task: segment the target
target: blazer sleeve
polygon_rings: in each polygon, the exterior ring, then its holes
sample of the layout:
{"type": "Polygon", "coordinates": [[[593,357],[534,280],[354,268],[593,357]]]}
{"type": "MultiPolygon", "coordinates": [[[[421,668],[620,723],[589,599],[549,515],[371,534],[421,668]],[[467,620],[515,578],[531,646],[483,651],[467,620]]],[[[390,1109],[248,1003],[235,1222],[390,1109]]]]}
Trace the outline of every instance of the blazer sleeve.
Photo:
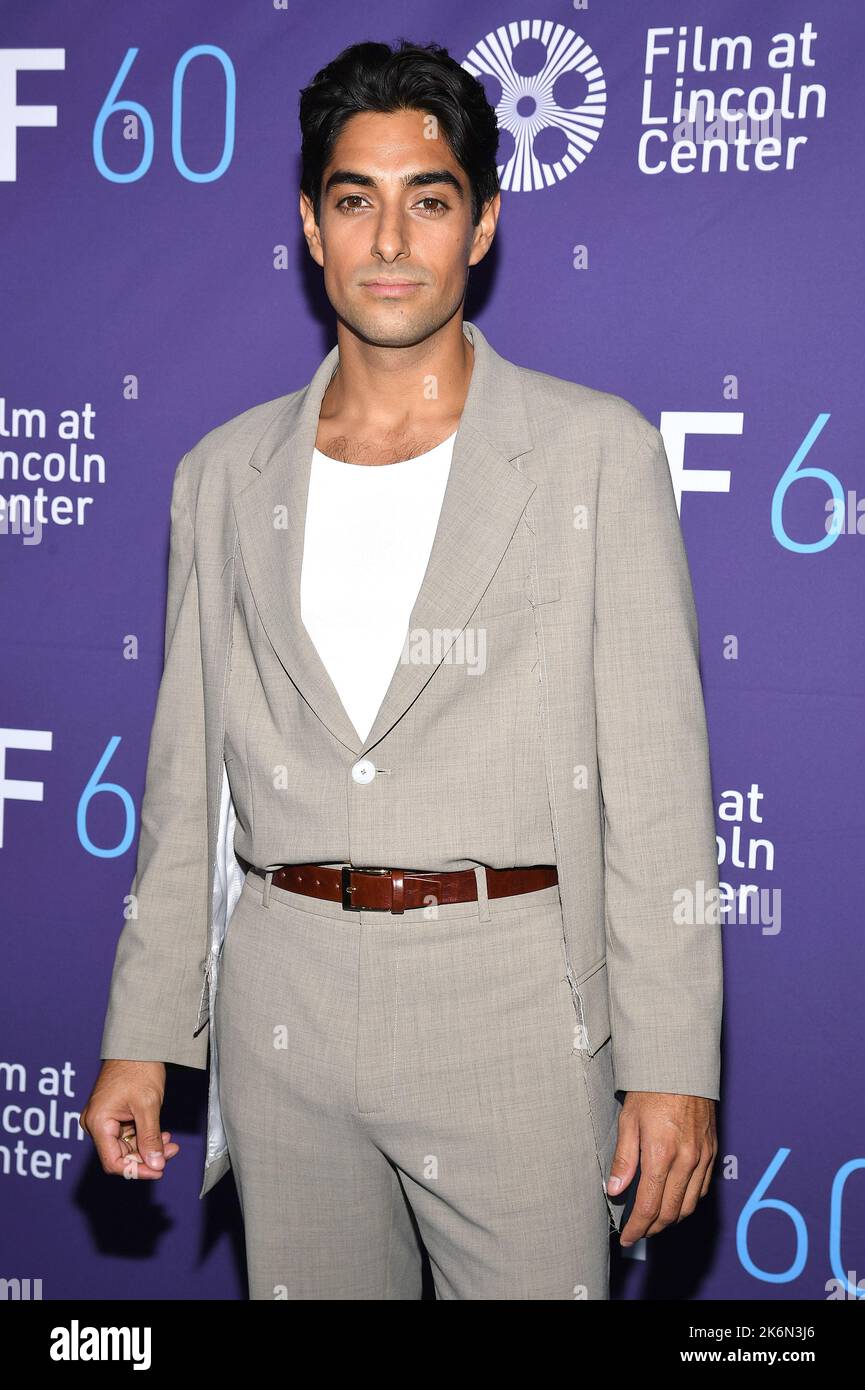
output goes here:
{"type": "Polygon", "coordinates": [[[172,488],[170,546],[163,667],[150,741],[141,811],[137,866],[130,890],[131,902],[116,950],[100,1052],[102,1058],[170,1061],[205,1070],[207,1063],[208,1029],[194,1036],[207,953],[207,897],[204,890],[208,859],[204,707],[197,578],[194,559],[193,524],[186,493],[186,454],[177,467],[172,488]]]}
{"type": "Polygon", "coordinates": [[[640,440],[611,453],[599,485],[595,587],[594,646],[598,762],[603,808],[605,923],[615,1089],[691,1094],[719,1099],[722,957],[714,812],[705,711],[699,671],[698,627],[690,575],[666,453],[660,432],[644,420],[640,440]]]}

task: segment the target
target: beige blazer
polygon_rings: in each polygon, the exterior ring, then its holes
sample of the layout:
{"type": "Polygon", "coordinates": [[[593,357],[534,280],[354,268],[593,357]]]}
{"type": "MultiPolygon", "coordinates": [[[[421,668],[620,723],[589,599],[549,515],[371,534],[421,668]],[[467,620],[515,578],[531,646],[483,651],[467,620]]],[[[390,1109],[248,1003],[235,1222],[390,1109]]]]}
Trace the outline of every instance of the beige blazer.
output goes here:
{"type": "Polygon", "coordinates": [[[671,477],[661,434],[622,397],[515,365],[496,352],[475,323],[463,322],[476,356],[434,543],[410,620],[407,644],[369,735],[362,745],[299,615],[306,496],[321,399],[339,359],[334,346],[304,388],[254,407],[206,434],[180,461],[173,483],[164,665],[148,755],[133,899],[116,951],[100,1056],[171,1061],[204,1069],[211,1064],[203,1196],[231,1166],[218,1104],[218,1041],[210,1034],[222,943],[244,876],[236,854],[264,868],[283,862],[344,862],[426,868],[554,862],[558,865],[565,951],[586,1054],[593,1056],[610,1038],[614,1087],[719,1097],[722,960],[714,811],[694,600],[671,477]],[[468,632],[485,639],[483,672],[451,658],[468,632]],[[386,773],[365,787],[350,774],[362,757],[386,773]]]}

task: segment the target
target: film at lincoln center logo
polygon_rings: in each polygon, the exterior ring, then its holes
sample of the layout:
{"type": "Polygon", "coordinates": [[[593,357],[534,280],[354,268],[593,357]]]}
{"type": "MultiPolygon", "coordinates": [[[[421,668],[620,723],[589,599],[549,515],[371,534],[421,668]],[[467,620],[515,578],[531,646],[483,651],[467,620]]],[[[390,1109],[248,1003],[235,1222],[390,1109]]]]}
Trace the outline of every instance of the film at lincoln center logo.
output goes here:
{"type": "Polygon", "coordinates": [[[560,23],[548,20],[521,20],[504,25],[486,35],[469,53],[461,65],[483,83],[490,105],[494,106],[500,132],[498,173],[501,189],[513,192],[534,191],[554,184],[573,173],[590,152],[600,133],[606,112],[606,87],[602,69],[591,47],[578,35],[560,23]]]}

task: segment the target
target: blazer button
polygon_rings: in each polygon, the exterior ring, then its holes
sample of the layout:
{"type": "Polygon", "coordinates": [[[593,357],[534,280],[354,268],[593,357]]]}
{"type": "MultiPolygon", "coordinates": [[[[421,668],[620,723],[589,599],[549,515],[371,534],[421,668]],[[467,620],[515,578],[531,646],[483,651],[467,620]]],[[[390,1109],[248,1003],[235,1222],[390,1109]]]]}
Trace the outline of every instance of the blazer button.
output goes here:
{"type": "Polygon", "coordinates": [[[364,758],[354,764],[351,770],[351,775],[356,782],[364,784],[369,783],[376,776],[376,768],[371,760],[364,758]]]}

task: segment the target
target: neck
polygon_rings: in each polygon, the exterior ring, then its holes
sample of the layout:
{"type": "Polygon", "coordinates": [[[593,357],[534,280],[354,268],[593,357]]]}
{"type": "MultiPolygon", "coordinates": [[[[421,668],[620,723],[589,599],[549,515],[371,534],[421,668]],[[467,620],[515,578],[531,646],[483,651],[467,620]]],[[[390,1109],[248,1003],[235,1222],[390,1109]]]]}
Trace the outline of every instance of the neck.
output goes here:
{"type": "Polygon", "coordinates": [[[379,346],[363,340],[340,320],[337,326],[339,357],[337,370],[322,398],[320,420],[323,424],[337,424],[345,433],[381,437],[412,431],[419,433],[456,428],[463,409],[473,369],[474,350],[462,329],[462,318],[453,316],[442,328],[419,343],[403,347],[379,346]]]}

